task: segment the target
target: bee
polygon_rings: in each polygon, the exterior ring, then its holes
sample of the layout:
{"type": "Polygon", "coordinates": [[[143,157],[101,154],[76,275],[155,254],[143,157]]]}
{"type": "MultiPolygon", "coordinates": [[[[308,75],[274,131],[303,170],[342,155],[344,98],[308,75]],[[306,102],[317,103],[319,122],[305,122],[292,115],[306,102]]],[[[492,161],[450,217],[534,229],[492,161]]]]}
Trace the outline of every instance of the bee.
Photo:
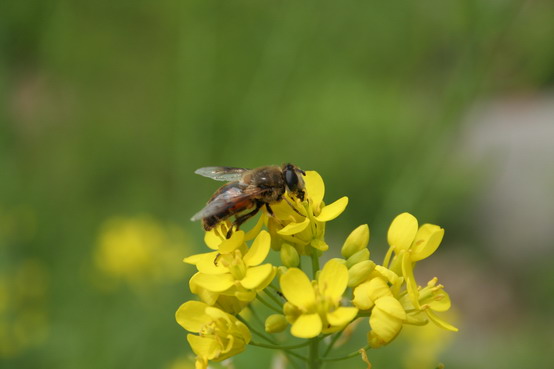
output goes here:
{"type": "Polygon", "coordinates": [[[270,205],[282,200],[285,192],[303,201],[305,196],[304,171],[292,164],[288,163],[281,166],[265,166],[253,169],[225,167],[205,167],[198,169],[195,173],[215,180],[229,182],[217,190],[209,200],[206,206],[192,217],[192,221],[202,220],[203,228],[207,231],[211,230],[221,222],[232,216],[236,217],[225,237],[230,238],[233,229],[238,230],[241,225],[250,218],[257,214],[264,205],[268,213],[273,216],[273,212],[270,205]]]}

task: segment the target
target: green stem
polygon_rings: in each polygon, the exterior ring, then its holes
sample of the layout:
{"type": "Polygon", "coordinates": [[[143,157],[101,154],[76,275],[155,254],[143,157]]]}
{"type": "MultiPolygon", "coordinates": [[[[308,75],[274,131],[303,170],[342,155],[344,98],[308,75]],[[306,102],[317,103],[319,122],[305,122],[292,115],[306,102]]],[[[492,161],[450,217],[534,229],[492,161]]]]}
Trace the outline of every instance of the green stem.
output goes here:
{"type": "Polygon", "coordinates": [[[266,289],[264,289],[264,291],[268,297],[269,297],[279,306],[281,306],[283,303],[269,291],[266,289]]]}
{"type": "MultiPolygon", "coordinates": [[[[307,361],[307,358],[294,352],[280,348],[286,355],[289,355],[300,359],[304,361],[307,361]]],[[[249,345],[266,348],[271,348],[273,349],[275,347],[268,345],[252,341],[250,341],[249,345]]]]}
{"type": "Polygon", "coordinates": [[[267,286],[272,289],[277,293],[278,292],[280,292],[279,288],[277,287],[273,284],[275,282],[272,282],[267,286]]]}
{"type": "MultiPolygon", "coordinates": [[[[244,318],[239,315],[235,316],[250,329],[249,330],[261,338],[268,342],[272,344],[272,348],[278,344],[276,341],[269,337],[268,337],[263,333],[253,328],[244,318]]],[[[296,367],[296,364],[291,360],[290,356],[296,357],[306,362],[307,358],[289,350],[289,349],[280,348],[285,354],[288,358],[291,363],[296,367]]],[[[257,343],[253,341],[250,341],[250,345],[262,347],[268,347],[269,345],[257,343]]]]}
{"type": "Polygon", "coordinates": [[[321,360],[319,356],[319,340],[316,336],[316,338],[311,339],[310,343],[309,352],[309,369],[319,369],[321,364],[321,360]]]}
{"type": "Polygon", "coordinates": [[[255,346],[264,347],[264,348],[282,350],[287,350],[299,348],[304,347],[312,343],[310,342],[312,341],[308,341],[300,344],[287,346],[278,345],[274,345],[259,343],[253,342],[255,343],[250,342],[255,346]]]}
{"type": "Polygon", "coordinates": [[[344,331],[344,327],[343,329],[336,333],[327,347],[324,353],[323,352],[323,357],[325,357],[327,356],[343,333],[344,331]]]}
{"type": "Polygon", "coordinates": [[[323,358],[320,360],[327,361],[337,361],[344,360],[355,357],[359,355],[360,355],[360,350],[362,350],[366,351],[370,348],[369,344],[361,349],[344,356],[338,357],[323,358]]]}
{"type": "Polygon", "coordinates": [[[319,271],[319,259],[317,254],[317,250],[316,250],[312,248],[312,253],[311,257],[312,261],[312,270],[313,278],[315,281],[316,277],[317,271],[319,271]]]}
{"type": "Polygon", "coordinates": [[[237,315],[236,318],[246,325],[249,330],[261,338],[270,343],[276,345],[277,343],[276,341],[269,337],[268,337],[263,333],[254,328],[243,318],[239,315],[237,315]]]}
{"type": "Polygon", "coordinates": [[[276,307],[275,307],[265,300],[259,295],[256,295],[256,299],[269,308],[274,311],[280,314],[282,314],[282,310],[276,307]]]}
{"type": "Polygon", "coordinates": [[[261,319],[257,313],[255,309],[254,309],[252,304],[251,304],[247,306],[247,309],[250,310],[251,313],[253,317],[259,325],[263,327],[264,326],[264,322],[261,319]]]}
{"type": "MultiPolygon", "coordinates": [[[[307,361],[309,359],[304,356],[300,355],[295,352],[283,349],[282,347],[278,347],[277,349],[282,350],[285,354],[287,356],[292,356],[297,358],[303,361],[307,361]]],[[[251,341],[250,341],[249,345],[261,347],[266,348],[275,349],[276,346],[268,345],[262,343],[251,341]]],[[[297,367],[293,360],[289,357],[289,360],[294,367],[297,367]]]]}

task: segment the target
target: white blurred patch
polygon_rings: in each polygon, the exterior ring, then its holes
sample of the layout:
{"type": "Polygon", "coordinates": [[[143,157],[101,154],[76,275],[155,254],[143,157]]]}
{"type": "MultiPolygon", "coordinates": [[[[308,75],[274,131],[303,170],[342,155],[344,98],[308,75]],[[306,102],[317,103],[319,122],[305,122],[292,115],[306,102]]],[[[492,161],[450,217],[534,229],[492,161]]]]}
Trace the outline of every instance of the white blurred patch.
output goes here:
{"type": "Polygon", "coordinates": [[[490,171],[486,176],[487,184],[476,210],[476,220],[488,245],[499,259],[511,263],[531,260],[551,252],[554,239],[554,95],[545,95],[502,99],[480,105],[470,116],[464,144],[464,151],[472,162],[490,171]]]}

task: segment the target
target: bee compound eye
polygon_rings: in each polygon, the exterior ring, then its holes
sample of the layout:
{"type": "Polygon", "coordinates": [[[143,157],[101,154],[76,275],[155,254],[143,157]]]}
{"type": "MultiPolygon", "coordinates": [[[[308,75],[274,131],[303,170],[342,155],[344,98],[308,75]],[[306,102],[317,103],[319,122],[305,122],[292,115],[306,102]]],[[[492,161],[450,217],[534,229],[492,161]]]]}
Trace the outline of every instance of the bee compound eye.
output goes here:
{"type": "Polygon", "coordinates": [[[293,191],[294,190],[298,187],[298,179],[297,175],[294,170],[286,170],[285,173],[285,181],[289,189],[293,191]]]}

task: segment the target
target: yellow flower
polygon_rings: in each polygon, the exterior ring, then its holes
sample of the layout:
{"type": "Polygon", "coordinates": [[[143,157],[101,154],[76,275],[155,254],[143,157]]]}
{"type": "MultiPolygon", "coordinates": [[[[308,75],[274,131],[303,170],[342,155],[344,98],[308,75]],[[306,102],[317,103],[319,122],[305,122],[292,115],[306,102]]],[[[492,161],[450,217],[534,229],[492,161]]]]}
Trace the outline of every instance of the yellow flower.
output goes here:
{"type": "Polygon", "coordinates": [[[196,369],[207,369],[209,360],[220,361],[235,355],[243,351],[246,345],[250,342],[251,336],[247,327],[233,316],[217,308],[209,306],[203,302],[193,301],[188,301],[181,305],[176,313],[176,320],[182,327],[191,332],[198,333],[198,335],[192,334],[187,334],[187,339],[193,351],[196,355],[196,369]]]}
{"type": "Polygon", "coordinates": [[[182,267],[173,261],[178,259],[185,248],[186,238],[182,231],[176,225],[164,226],[147,216],[124,218],[115,217],[106,221],[102,228],[95,253],[95,264],[98,270],[115,281],[122,280],[137,288],[142,288],[156,282],[160,283],[182,277],[182,267]]]}
{"type": "Polygon", "coordinates": [[[292,325],[290,334],[302,338],[311,338],[323,333],[331,333],[339,330],[355,318],[358,309],[354,307],[340,307],[340,301],[348,283],[348,271],[346,266],[336,260],[329,260],[322,269],[316,281],[311,282],[302,270],[295,268],[291,268],[282,275],[280,281],[282,291],[287,301],[284,306],[284,312],[287,319],[292,325]]]}
{"type": "Polygon", "coordinates": [[[271,206],[275,216],[268,216],[268,228],[272,236],[272,247],[279,251],[283,242],[294,246],[300,255],[310,255],[312,251],[310,246],[317,250],[326,251],[328,247],[324,240],[325,223],[338,217],[344,210],[348,203],[348,197],[343,197],[329,205],[325,205],[323,201],[324,191],[324,183],[320,175],[314,171],[307,171],[304,179],[306,191],[306,199],[302,202],[285,194],[285,200],[271,206]]]}
{"type": "Polygon", "coordinates": [[[228,251],[236,248],[236,244],[242,244],[242,242],[249,241],[257,237],[261,230],[265,222],[265,214],[263,214],[253,228],[246,232],[241,230],[233,232],[229,240],[226,236],[232,226],[232,222],[229,220],[223,221],[217,224],[214,228],[209,231],[205,232],[204,240],[207,246],[213,250],[217,250],[223,253],[230,252],[228,251]]]}
{"type": "MultiPolygon", "coordinates": [[[[256,293],[264,289],[274,278],[276,270],[270,263],[260,265],[265,259],[270,249],[270,234],[265,231],[260,232],[248,250],[244,243],[244,235],[243,231],[238,231],[228,240],[223,241],[219,246],[219,251],[195,255],[184,259],[185,262],[196,265],[199,271],[190,279],[190,287],[192,292],[199,295],[202,300],[213,306],[221,295],[230,296],[244,302],[250,302],[256,297],[256,293]]],[[[232,308],[231,312],[236,312],[236,308],[232,308]]]]}
{"type": "Polygon", "coordinates": [[[396,337],[402,328],[403,324],[406,319],[406,313],[401,303],[395,298],[391,289],[391,282],[379,271],[372,272],[372,278],[354,288],[354,295],[353,304],[361,310],[371,310],[371,314],[369,319],[369,323],[371,330],[368,334],[368,343],[374,348],[380,347],[389,343],[396,337]]]}
{"type": "MultiPolygon", "coordinates": [[[[416,262],[425,259],[431,255],[436,251],[440,244],[444,235],[444,229],[436,225],[429,224],[425,224],[418,228],[418,223],[416,218],[412,215],[408,213],[402,213],[395,218],[389,228],[387,237],[390,247],[385,260],[385,265],[387,265],[392,253],[395,253],[390,269],[402,275],[405,280],[409,299],[413,308],[419,311],[425,311],[430,320],[441,327],[448,330],[457,331],[456,328],[439,318],[433,311],[432,307],[439,304],[428,304],[424,306],[420,303],[422,296],[415,279],[413,270],[416,262]]],[[[441,285],[438,290],[442,291],[438,296],[442,296],[434,301],[445,300],[446,293],[442,289],[441,285]]],[[[448,298],[448,306],[447,311],[450,306],[448,298]]],[[[444,302],[440,305],[444,306],[444,302]]]]}
{"type": "Polygon", "coordinates": [[[412,310],[409,314],[409,321],[413,324],[421,324],[421,322],[426,322],[426,317],[439,327],[447,330],[456,332],[459,329],[440,318],[435,312],[445,312],[449,310],[451,306],[451,301],[449,296],[444,290],[444,286],[440,284],[436,284],[439,280],[435,277],[427,283],[427,286],[419,290],[418,297],[419,309],[415,309],[408,294],[401,298],[402,305],[408,310],[412,310]]]}
{"type": "Polygon", "coordinates": [[[402,328],[404,321],[406,318],[406,314],[400,302],[392,296],[384,296],[375,300],[375,306],[372,311],[369,321],[372,330],[368,334],[368,343],[374,348],[380,347],[390,342],[398,335],[402,328]]]}

